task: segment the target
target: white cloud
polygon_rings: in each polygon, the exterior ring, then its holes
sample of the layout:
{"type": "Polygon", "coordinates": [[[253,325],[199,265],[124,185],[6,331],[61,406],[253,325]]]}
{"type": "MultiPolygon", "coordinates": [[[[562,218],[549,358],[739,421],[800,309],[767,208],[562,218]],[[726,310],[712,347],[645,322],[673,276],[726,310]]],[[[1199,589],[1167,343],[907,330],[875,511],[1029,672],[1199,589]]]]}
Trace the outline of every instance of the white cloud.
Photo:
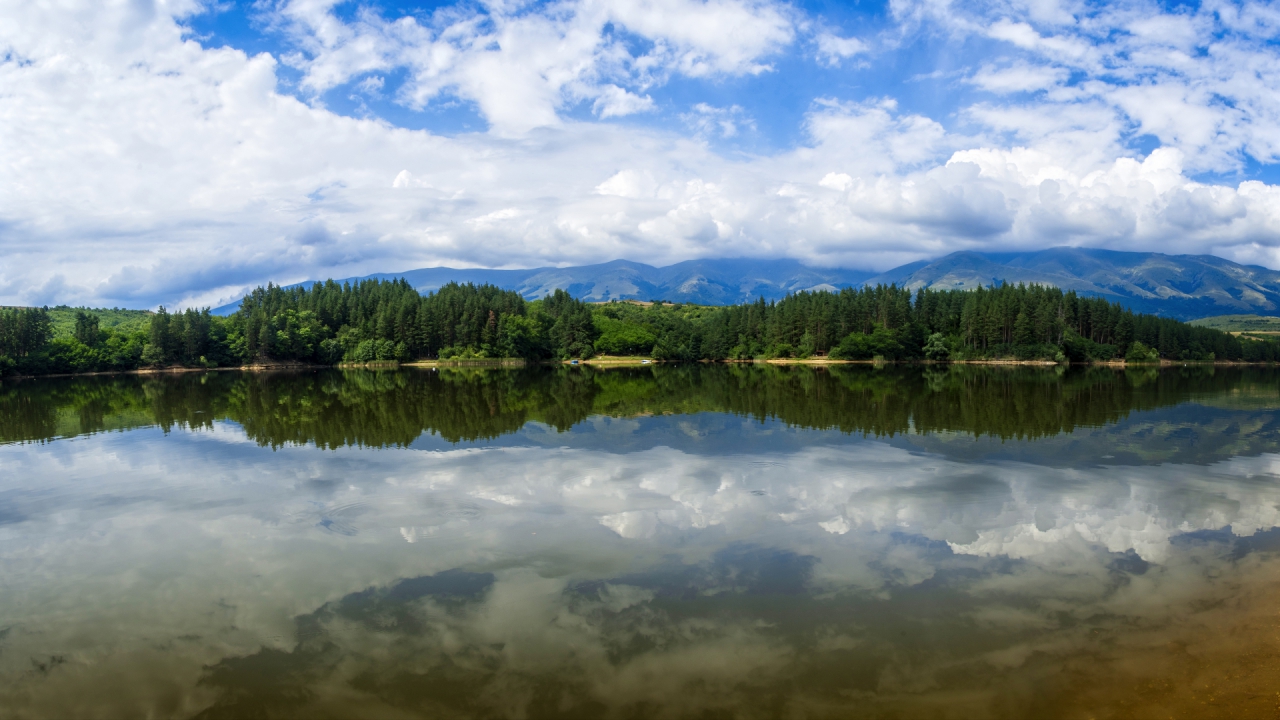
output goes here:
{"type": "Polygon", "coordinates": [[[360,81],[357,85],[357,89],[366,94],[374,96],[379,96],[385,84],[385,80],[382,76],[371,75],[360,81]]]}
{"type": "Polygon", "coordinates": [[[0,24],[0,124],[6,141],[0,144],[0,303],[81,302],[136,305],[209,303],[231,298],[249,285],[437,265],[524,267],[630,258],[660,263],[710,256],[792,257],[815,263],[881,268],[962,248],[1031,248],[1060,243],[1217,254],[1280,266],[1280,190],[1259,181],[1209,185],[1193,174],[1280,152],[1280,103],[1271,50],[1254,39],[1273,31],[1257,8],[1161,25],[1124,13],[1067,23],[1051,8],[998,19],[949,15],[956,32],[1003,34],[1011,53],[963,74],[969,83],[1015,99],[984,100],[936,117],[902,109],[893,97],[817,98],[804,116],[802,141],[794,148],[765,155],[721,155],[713,146],[759,132],[751,112],[733,103],[693,102],[679,129],[569,119],[567,103],[586,102],[600,118],[661,111],[654,87],[674,74],[746,75],[764,70],[771,52],[801,31],[786,10],[760,3],[688,3],[664,5],[556,4],[524,11],[496,5],[483,14],[455,8],[426,20],[389,20],[366,11],[343,21],[326,5],[287,4],[282,12],[306,53],[294,59],[314,90],[348,81],[416,103],[449,91],[473,100],[495,130],[447,137],[339,115],[280,92],[281,60],[186,40],[181,20],[195,5],[143,5],[12,6],[0,24]],[[705,29],[675,22],[715,11],[743,38],[741,48],[705,29]],[[1125,147],[1133,134],[1156,134],[1165,147],[1144,156],[1125,147]],[[1136,27],[1072,55],[1075,38],[1136,27]],[[412,70],[407,89],[377,85],[395,66],[412,70]],[[628,45],[604,29],[607,21],[649,41],[628,45]],[[1212,41],[1210,49],[1188,50],[1187,31],[1212,41]],[[1140,52],[1141,61],[1116,64],[1121,52],[1140,52]]]}
{"type": "Polygon", "coordinates": [[[1261,3],[1217,4],[1166,11],[1144,2],[1116,2],[1078,8],[1073,21],[1054,8],[1004,8],[905,2],[899,12],[920,22],[935,22],[940,30],[962,36],[981,35],[1004,42],[1015,60],[1006,68],[988,64],[969,79],[981,88],[998,93],[1050,89],[1048,96],[1024,107],[1032,126],[1081,104],[1110,113],[1119,127],[1129,133],[1156,136],[1162,145],[1180,149],[1190,172],[1231,172],[1242,167],[1245,153],[1267,164],[1280,158],[1280,93],[1279,51],[1267,40],[1275,35],[1269,7],[1261,3]]]}
{"type": "Polygon", "coordinates": [[[1060,85],[1068,78],[1069,74],[1065,69],[1056,67],[1034,66],[1020,63],[1012,66],[1000,68],[985,66],[969,78],[969,82],[984,90],[998,94],[1004,94],[1044,90],[1060,85]]]}
{"type": "Polygon", "coordinates": [[[840,191],[849,191],[854,185],[854,181],[852,177],[844,173],[829,172],[818,182],[821,186],[840,191]]]}
{"type": "MultiPolygon", "coordinates": [[[[479,670],[506,689],[548,670],[585,680],[599,707],[724,708],[747,676],[758,686],[831,705],[830,696],[797,694],[794,677],[815,662],[836,663],[860,646],[883,671],[879,695],[919,708],[922,678],[999,663],[1002,685],[984,690],[981,708],[1044,676],[1046,663],[1097,655],[1100,617],[1116,630],[1202,627],[1205,606],[1270,598],[1265,552],[1232,559],[1228,542],[1177,542],[1199,529],[1247,536],[1280,524],[1274,454],[1216,463],[1071,469],[993,462],[977,478],[973,464],[863,441],[723,457],[662,447],[627,454],[563,446],[551,430],[550,448],[369,449],[260,448],[239,429],[219,422],[209,431],[105,433],[53,445],[0,445],[6,473],[0,478],[10,522],[0,526],[6,652],[0,658],[0,702],[36,716],[75,716],[89,688],[129,686],[130,693],[104,692],[93,708],[122,716],[152,715],[157,707],[208,708],[219,686],[198,682],[222,661],[266,651],[303,688],[332,687],[352,677],[432,667],[437,658],[460,658],[457,673],[479,670]],[[749,572],[755,549],[777,570],[789,557],[804,562],[791,587],[851,616],[874,616],[902,590],[919,595],[929,579],[942,577],[961,611],[932,615],[927,629],[903,627],[914,638],[979,627],[992,642],[954,645],[941,655],[887,660],[856,622],[831,627],[832,612],[804,614],[783,634],[768,611],[743,611],[744,590],[779,575],[749,572]],[[448,570],[491,574],[481,595],[441,607],[427,597],[401,605],[382,594],[402,581],[448,570]],[[727,600],[736,611],[683,617],[654,602],[674,577],[714,610],[727,600]],[[66,662],[54,673],[34,673],[30,661],[57,652],[66,662]],[[354,606],[395,607],[402,623],[354,606]],[[45,478],[37,494],[22,479],[45,478]],[[325,651],[306,653],[309,638],[325,651]]],[[[377,694],[348,695],[376,707],[377,694]]]]}
{"type": "Polygon", "coordinates": [[[607,195],[625,198],[639,198],[652,197],[656,191],[656,183],[651,173],[647,171],[639,172],[632,170],[622,170],[597,186],[595,192],[601,195],[607,195]]]}
{"type": "Polygon", "coordinates": [[[587,100],[601,119],[651,110],[654,102],[639,92],[674,75],[693,76],[757,74],[771,69],[764,59],[792,41],[795,31],[786,12],[770,3],[739,0],[614,0],[595,2],[563,0],[533,11],[521,4],[492,3],[471,9],[457,7],[437,12],[430,22],[421,23],[411,16],[389,21],[370,9],[362,9],[352,23],[342,21],[333,13],[335,3],[292,0],[278,11],[302,50],[291,62],[304,72],[303,87],[318,93],[368,73],[406,67],[412,78],[400,91],[401,101],[419,109],[450,92],[475,103],[491,126],[502,135],[519,135],[534,128],[558,125],[560,108],[587,100]],[[637,35],[650,45],[644,52],[632,52],[626,34],[637,35]]]}
{"type": "Polygon", "coordinates": [[[731,138],[738,136],[741,132],[755,130],[756,126],[754,121],[741,106],[735,105],[724,107],[716,107],[706,103],[698,103],[687,113],[681,115],[681,119],[700,136],[708,137],[731,138]]]}
{"type": "Polygon", "coordinates": [[[839,66],[842,60],[850,58],[868,51],[867,44],[857,38],[846,38],[827,32],[823,32],[818,34],[815,40],[818,48],[817,56],[819,61],[831,67],[839,66]]]}
{"type": "Polygon", "coordinates": [[[601,93],[594,102],[593,109],[600,118],[619,117],[654,110],[654,103],[649,96],[639,96],[631,93],[615,85],[609,85],[601,88],[601,93]]]}

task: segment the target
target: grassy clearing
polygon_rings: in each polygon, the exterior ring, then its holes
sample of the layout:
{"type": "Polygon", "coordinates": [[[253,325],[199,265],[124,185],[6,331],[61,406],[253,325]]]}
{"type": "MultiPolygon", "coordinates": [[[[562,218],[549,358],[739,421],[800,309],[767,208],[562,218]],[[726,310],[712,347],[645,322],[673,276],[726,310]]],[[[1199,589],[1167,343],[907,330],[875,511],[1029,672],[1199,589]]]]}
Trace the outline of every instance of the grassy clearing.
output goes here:
{"type": "Polygon", "coordinates": [[[1280,334],[1280,317],[1248,314],[1240,314],[1236,315],[1224,315],[1192,320],[1188,324],[1195,326],[1209,328],[1238,334],[1244,332],[1252,334],[1280,334]]]}
{"type": "Polygon", "coordinates": [[[54,338],[70,337],[74,334],[76,312],[82,311],[99,317],[99,329],[110,329],[123,334],[130,334],[139,330],[144,331],[149,329],[150,318],[155,314],[150,311],[113,308],[74,308],[66,306],[59,306],[49,309],[54,338]]]}

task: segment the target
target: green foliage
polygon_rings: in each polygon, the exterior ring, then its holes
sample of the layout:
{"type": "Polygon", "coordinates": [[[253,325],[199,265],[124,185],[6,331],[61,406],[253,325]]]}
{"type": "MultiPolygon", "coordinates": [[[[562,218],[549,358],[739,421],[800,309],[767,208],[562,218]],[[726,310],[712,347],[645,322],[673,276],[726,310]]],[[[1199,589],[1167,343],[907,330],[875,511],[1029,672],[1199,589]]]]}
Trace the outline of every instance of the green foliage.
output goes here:
{"type": "Polygon", "coordinates": [[[395,361],[401,359],[397,354],[397,350],[403,351],[403,343],[397,344],[385,339],[367,339],[359,342],[351,351],[347,352],[344,359],[348,362],[361,363],[384,361],[395,361]]]}
{"type": "Polygon", "coordinates": [[[51,374],[123,371],[145,366],[182,365],[204,367],[226,364],[236,359],[227,357],[227,343],[224,319],[212,317],[208,312],[191,310],[177,314],[114,310],[90,312],[84,309],[57,308],[55,312],[38,309],[0,311],[0,336],[9,336],[9,342],[0,346],[0,373],[51,374]],[[65,332],[54,332],[53,318],[60,313],[66,321],[65,332]],[[123,322],[126,318],[146,317],[146,325],[123,322]],[[104,314],[110,314],[112,323],[103,322],[104,314]]]}
{"type": "Polygon", "coordinates": [[[510,358],[539,359],[544,358],[547,351],[543,327],[537,318],[519,315],[508,315],[500,318],[498,333],[498,354],[503,357],[510,358]]]}
{"type": "Polygon", "coordinates": [[[162,306],[151,319],[145,344],[139,357],[145,364],[158,366],[171,365],[191,367],[201,367],[231,364],[238,359],[230,350],[228,321],[212,315],[207,308],[201,310],[189,309],[183,312],[171,314],[162,306]]]}
{"type": "Polygon", "coordinates": [[[948,359],[950,355],[950,351],[947,345],[944,335],[940,332],[935,332],[929,336],[925,345],[922,350],[927,359],[935,361],[942,361],[948,359]]]}
{"type": "Polygon", "coordinates": [[[80,311],[76,311],[75,324],[73,337],[80,343],[86,346],[96,346],[100,341],[99,316],[80,311]]]}
{"type": "Polygon", "coordinates": [[[52,337],[52,323],[47,308],[13,308],[0,310],[0,354],[18,361],[32,356],[44,350],[52,337]]]}
{"type": "Polygon", "coordinates": [[[162,346],[151,343],[147,343],[143,348],[140,359],[143,364],[149,366],[157,366],[162,365],[165,361],[165,353],[162,346]]]}
{"type": "Polygon", "coordinates": [[[109,331],[127,336],[139,332],[146,332],[154,312],[146,310],[132,310],[117,308],[106,308],[92,309],[84,307],[74,308],[66,306],[57,306],[48,310],[55,338],[74,336],[77,325],[77,318],[82,314],[91,315],[97,318],[100,330],[109,331]]]}
{"type": "Polygon", "coordinates": [[[1249,314],[1235,314],[1203,318],[1189,321],[1190,325],[1215,329],[1230,332],[1247,332],[1251,331],[1272,332],[1280,332],[1280,317],[1249,314]]]}
{"type": "MultiPolygon", "coordinates": [[[[318,283],[310,287],[281,288],[272,285],[252,291],[232,318],[233,327],[243,338],[243,352],[248,360],[331,363],[335,345],[342,350],[342,359],[351,362],[438,357],[447,347],[452,353],[465,348],[492,358],[502,353],[504,321],[527,315],[528,305],[519,294],[489,286],[449,284],[424,297],[402,280],[387,282],[372,280],[352,284],[318,283]]],[[[528,346],[508,336],[507,346],[520,346],[529,358],[547,350],[540,345],[528,346]]]]}
{"type": "Polygon", "coordinates": [[[1126,363],[1159,363],[1159,353],[1154,349],[1148,347],[1139,341],[1134,341],[1130,346],[1125,356],[1126,363]]]}
{"type": "Polygon", "coordinates": [[[1004,284],[967,291],[908,290],[889,285],[828,292],[799,292],[776,302],[755,302],[726,307],[620,302],[589,305],[560,290],[536,302],[492,286],[451,283],[423,296],[403,280],[339,284],[332,281],[287,289],[272,285],[254,290],[230,318],[213,317],[208,310],[146,313],[147,322],[126,333],[120,310],[57,309],[66,319],[66,333],[53,332],[53,314],[43,309],[0,309],[0,373],[51,373],[117,370],[148,366],[223,366],[248,362],[330,364],[442,359],[519,358],[532,361],[589,357],[594,354],[647,355],[666,361],[707,361],[828,356],[838,359],[951,360],[998,358],[1083,362],[1129,358],[1134,362],[1227,360],[1257,362],[1280,362],[1280,342],[1261,337],[1242,337],[1165,318],[1135,314],[1116,304],[1049,287],[1004,284]]]}
{"type": "Polygon", "coordinates": [[[899,340],[897,332],[878,326],[870,333],[854,332],[849,334],[830,353],[831,358],[854,360],[866,360],[878,357],[890,360],[902,357],[906,354],[906,349],[899,340]]]}
{"type": "Polygon", "coordinates": [[[541,311],[554,320],[549,335],[554,354],[564,358],[575,358],[590,357],[594,352],[594,345],[599,333],[594,323],[590,309],[586,304],[573,298],[566,292],[557,288],[553,294],[541,301],[541,311]]]}
{"type": "Polygon", "coordinates": [[[592,318],[599,335],[595,343],[595,351],[613,355],[646,355],[650,353],[658,339],[656,334],[651,327],[638,323],[618,320],[601,313],[592,318]]]}

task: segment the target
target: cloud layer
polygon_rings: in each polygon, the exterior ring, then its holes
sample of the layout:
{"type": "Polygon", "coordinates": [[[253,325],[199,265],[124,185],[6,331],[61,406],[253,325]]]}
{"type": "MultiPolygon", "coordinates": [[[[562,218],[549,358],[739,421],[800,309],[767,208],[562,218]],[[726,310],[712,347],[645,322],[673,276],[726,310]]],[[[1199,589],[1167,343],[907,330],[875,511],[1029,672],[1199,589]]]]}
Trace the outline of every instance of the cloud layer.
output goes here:
{"type": "Polygon", "coordinates": [[[1269,4],[1217,3],[1170,11],[1149,3],[961,4],[893,1],[869,22],[842,28],[797,6],[743,0],[460,4],[425,15],[393,16],[380,7],[319,0],[260,5],[255,26],[275,49],[253,55],[202,36],[192,28],[218,10],[192,1],[103,3],[71,0],[58,4],[13,3],[0,10],[0,303],[202,304],[225,300],[251,284],[445,264],[520,267],[630,259],[659,263],[715,256],[793,257],[813,263],[878,269],[959,249],[1043,247],[1058,244],[1214,254],[1280,267],[1280,189],[1264,180],[1280,154],[1280,80],[1274,40],[1280,16],[1269,4]],[[403,117],[430,119],[447,108],[474,114],[485,129],[458,133],[408,127],[403,117]],[[781,121],[767,109],[781,102],[795,107],[790,141],[760,142],[781,121]],[[902,58],[923,53],[936,72],[895,77],[902,58]],[[945,107],[919,101],[919,88],[949,92],[945,107]],[[357,110],[330,109],[348,95],[357,110]],[[775,89],[791,81],[798,90],[782,97],[775,89]],[[373,107],[401,108],[384,120],[373,107]]]}

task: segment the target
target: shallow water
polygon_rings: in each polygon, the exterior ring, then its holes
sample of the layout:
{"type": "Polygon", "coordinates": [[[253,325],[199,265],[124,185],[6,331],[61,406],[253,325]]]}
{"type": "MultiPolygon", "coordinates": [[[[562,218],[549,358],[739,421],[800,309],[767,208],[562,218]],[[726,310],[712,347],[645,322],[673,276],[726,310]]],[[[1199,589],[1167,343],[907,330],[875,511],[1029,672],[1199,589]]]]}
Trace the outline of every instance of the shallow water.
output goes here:
{"type": "Polygon", "coordinates": [[[182,375],[5,382],[0,397],[0,717],[74,717],[707,717],[1273,717],[1280,707],[1280,414],[1280,371],[1175,367],[1169,370],[692,366],[599,370],[588,368],[182,375]]]}

